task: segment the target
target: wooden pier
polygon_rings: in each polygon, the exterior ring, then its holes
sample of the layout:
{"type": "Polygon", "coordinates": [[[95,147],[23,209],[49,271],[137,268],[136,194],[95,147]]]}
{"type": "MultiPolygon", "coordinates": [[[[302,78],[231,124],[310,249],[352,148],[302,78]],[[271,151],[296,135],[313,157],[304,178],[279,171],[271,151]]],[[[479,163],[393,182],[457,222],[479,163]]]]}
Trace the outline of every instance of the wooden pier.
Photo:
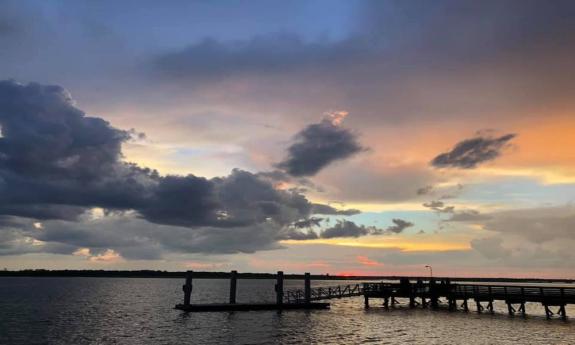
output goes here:
{"type": "MultiPolygon", "coordinates": [[[[575,304],[575,287],[562,287],[526,285],[480,284],[452,284],[449,279],[436,280],[432,279],[425,282],[421,280],[414,283],[405,278],[398,283],[365,283],[326,287],[318,287],[311,290],[311,301],[315,301],[358,296],[364,296],[364,306],[369,309],[369,300],[374,298],[383,299],[383,307],[388,308],[398,303],[399,298],[409,299],[409,307],[424,306],[438,309],[441,297],[445,299],[449,310],[455,310],[459,307],[465,311],[469,311],[469,301],[475,302],[477,312],[494,312],[493,301],[502,301],[506,303],[509,315],[519,314],[525,316],[525,303],[541,303],[548,319],[556,315],[565,320],[567,316],[565,307],[569,304],[575,304]]],[[[285,292],[289,303],[298,303],[302,298],[304,292],[300,290],[290,290],[285,292]]]]}
{"type": "MultiPolygon", "coordinates": [[[[279,271],[276,276],[276,283],[275,287],[276,299],[275,303],[236,303],[237,281],[237,271],[230,272],[230,280],[229,303],[191,304],[191,295],[193,288],[193,271],[186,272],[186,281],[182,288],[184,293],[184,304],[176,304],[175,308],[187,312],[211,312],[234,311],[250,311],[273,310],[298,310],[329,309],[330,303],[320,302],[312,303],[311,298],[304,298],[296,303],[285,303],[285,298],[283,285],[284,279],[283,271],[279,271]]],[[[304,284],[305,288],[302,293],[304,296],[311,297],[311,284],[310,273],[305,273],[304,284]]]]}
{"type": "Polygon", "coordinates": [[[453,310],[460,308],[465,311],[470,311],[470,302],[474,303],[477,312],[494,312],[493,301],[502,301],[506,303],[509,315],[526,315],[525,303],[538,303],[542,305],[547,319],[556,316],[567,320],[566,305],[575,303],[575,287],[562,287],[535,285],[511,285],[483,283],[452,283],[449,278],[411,281],[407,278],[402,278],[397,282],[370,282],[312,288],[309,272],[304,275],[304,289],[283,290],[284,275],[281,271],[277,273],[275,289],[276,297],[275,303],[262,303],[248,304],[236,303],[237,271],[232,271],[230,275],[230,288],[229,303],[207,304],[191,304],[191,298],[193,272],[188,270],[184,287],[184,303],[176,305],[177,309],[189,312],[212,311],[275,310],[310,309],[329,309],[329,303],[317,303],[324,300],[363,296],[365,309],[370,307],[370,299],[383,299],[383,307],[388,308],[398,303],[398,299],[407,299],[409,307],[413,308],[418,306],[438,308],[443,298],[448,309],[453,310]]]}

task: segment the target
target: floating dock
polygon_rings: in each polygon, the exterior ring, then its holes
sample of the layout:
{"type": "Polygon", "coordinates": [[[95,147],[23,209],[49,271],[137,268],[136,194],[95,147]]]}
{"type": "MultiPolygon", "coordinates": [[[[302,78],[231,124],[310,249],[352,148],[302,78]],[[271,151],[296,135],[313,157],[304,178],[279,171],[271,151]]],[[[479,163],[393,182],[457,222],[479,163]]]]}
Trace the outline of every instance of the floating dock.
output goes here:
{"type": "Polygon", "coordinates": [[[303,303],[291,304],[285,304],[279,305],[275,303],[256,303],[246,304],[242,303],[236,304],[222,303],[220,304],[191,304],[189,305],[179,304],[174,308],[187,312],[213,312],[236,311],[253,311],[276,310],[306,310],[329,309],[330,305],[329,303],[311,303],[307,304],[303,303]]]}
{"type": "Polygon", "coordinates": [[[184,292],[184,303],[175,305],[175,309],[181,310],[187,312],[219,312],[242,311],[254,311],[275,310],[279,311],[286,310],[314,310],[329,309],[330,304],[323,302],[311,302],[311,282],[309,273],[305,273],[305,289],[303,293],[304,298],[300,301],[293,303],[284,303],[283,276],[283,272],[278,272],[277,277],[277,282],[275,286],[276,296],[276,303],[236,303],[237,277],[237,271],[232,271],[230,275],[230,288],[229,303],[193,304],[191,300],[193,272],[189,270],[186,274],[186,281],[182,288],[184,292]]]}

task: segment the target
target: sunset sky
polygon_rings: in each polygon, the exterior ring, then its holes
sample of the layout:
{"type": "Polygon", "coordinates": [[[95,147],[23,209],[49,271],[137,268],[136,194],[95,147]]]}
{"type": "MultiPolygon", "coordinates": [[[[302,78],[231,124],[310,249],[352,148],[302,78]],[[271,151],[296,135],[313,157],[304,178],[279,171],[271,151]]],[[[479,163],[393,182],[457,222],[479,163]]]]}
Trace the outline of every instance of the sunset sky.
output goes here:
{"type": "Polygon", "coordinates": [[[144,1],[0,0],[0,268],[137,269],[262,272],[427,275],[426,264],[439,276],[575,277],[575,1],[506,1],[144,1]]]}

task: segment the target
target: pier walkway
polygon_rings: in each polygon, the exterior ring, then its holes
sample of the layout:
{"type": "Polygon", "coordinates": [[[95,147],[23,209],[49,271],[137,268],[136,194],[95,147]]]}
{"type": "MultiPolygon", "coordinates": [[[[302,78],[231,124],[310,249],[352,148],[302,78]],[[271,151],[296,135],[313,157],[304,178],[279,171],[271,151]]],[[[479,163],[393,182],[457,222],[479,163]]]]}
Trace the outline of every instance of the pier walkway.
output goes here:
{"type": "MultiPolygon", "coordinates": [[[[465,311],[469,311],[469,301],[474,302],[478,312],[488,311],[493,313],[493,302],[498,300],[506,302],[510,316],[518,313],[525,316],[525,303],[539,303],[544,307],[547,318],[557,315],[564,319],[567,317],[565,308],[566,304],[575,304],[575,287],[564,287],[521,285],[450,283],[449,278],[438,281],[431,279],[425,282],[420,280],[415,284],[406,279],[401,279],[399,283],[374,282],[324,287],[311,288],[309,301],[316,301],[357,296],[364,296],[364,305],[369,308],[369,298],[380,298],[384,300],[383,306],[388,307],[397,303],[397,298],[408,298],[410,307],[423,306],[439,307],[440,298],[446,299],[449,309],[454,310],[460,307],[465,311]],[[556,312],[552,312],[552,307],[558,308],[556,312]]],[[[305,289],[300,289],[285,291],[286,303],[305,303],[305,289]]]]}
{"type": "Polygon", "coordinates": [[[468,312],[470,301],[475,304],[477,312],[494,312],[493,301],[504,301],[510,315],[526,314],[525,303],[538,303],[543,305],[547,319],[556,315],[563,319],[567,319],[566,305],[575,303],[575,287],[542,285],[486,283],[452,283],[449,278],[440,278],[418,279],[414,282],[407,278],[402,278],[393,282],[368,282],[329,286],[311,287],[311,277],[309,273],[304,274],[304,289],[284,290],[284,276],[282,271],[277,273],[275,289],[276,297],[275,303],[262,303],[248,304],[236,303],[237,271],[232,271],[230,275],[230,288],[229,303],[205,304],[191,304],[191,298],[193,272],[188,270],[184,287],[184,303],[176,305],[176,309],[190,312],[209,311],[279,310],[306,309],[328,309],[330,305],[325,300],[364,296],[364,307],[369,309],[369,300],[374,298],[383,299],[383,306],[387,308],[396,304],[399,298],[408,299],[409,307],[413,308],[418,306],[436,308],[442,303],[440,299],[444,299],[449,310],[463,309],[468,312]]]}

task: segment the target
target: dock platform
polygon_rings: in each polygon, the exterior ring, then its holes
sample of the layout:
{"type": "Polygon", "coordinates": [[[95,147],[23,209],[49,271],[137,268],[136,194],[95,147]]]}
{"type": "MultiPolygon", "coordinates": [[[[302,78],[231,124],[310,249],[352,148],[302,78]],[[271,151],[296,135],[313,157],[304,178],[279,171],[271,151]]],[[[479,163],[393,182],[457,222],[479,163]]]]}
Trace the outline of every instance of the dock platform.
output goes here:
{"type": "Polygon", "coordinates": [[[285,304],[279,305],[275,303],[250,303],[252,304],[241,303],[237,304],[221,303],[215,304],[191,304],[189,305],[179,304],[174,308],[187,312],[212,312],[235,311],[252,311],[275,310],[308,310],[329,309],[330,305],[329,303],[309,303],[285,304]]]}

